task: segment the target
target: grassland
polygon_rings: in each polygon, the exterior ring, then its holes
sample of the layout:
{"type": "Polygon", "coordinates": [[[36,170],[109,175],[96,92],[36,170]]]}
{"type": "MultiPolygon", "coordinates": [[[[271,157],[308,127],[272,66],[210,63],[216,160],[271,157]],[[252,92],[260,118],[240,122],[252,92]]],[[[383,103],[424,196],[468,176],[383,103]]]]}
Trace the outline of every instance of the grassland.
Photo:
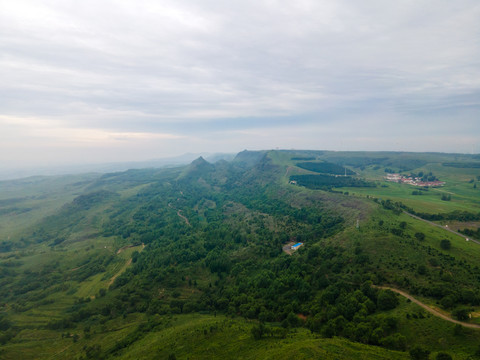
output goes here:
{"type": "Polygon", "coordinates": [[[467,359],[475,353],[478,348],[478,344],[480,337],[480,331],[472,329],[463,328],[459,328],[455,325],[438,318],[427,312],[415,304],[402,297],[400,299],[400,306],[389,313],[399,319],[398,328],[400,333],[406,337],[408,343],[419,343],[424,345],[433,355],[437,352],[445,352],[450,353],[456,359],[467,359]]]}
{"type": "Polygon", "coordinates": [[[53,214],[57,211],[65,204],[71,201],[77,196],[84,191],[87,186],[100,175],[90,174],[92,175],[59,176],[57,177],[35,177],[18,180],[4,181],[0,181],[0,240],[7,240],[25,232],[25,230],[37,223],[48,215],[53,214]]]}
{"type": "Polygon", "coordinates": [[[293,359],[369,359],[409,359],[406,353],[351,342],[342,338],[327,339],[319,337],[302,328],[289,332],[285,338],[264,338],[260,340],[254,340],[250,330],[256,322],[222,316],[193,314],[164,317],[158,316],[148,319],[143,316],[133,315],[121,321],[116,320],[108,321],[101,325],[90,327],[87,338],[83,329],[73,330],[64,337],[59,332],[47,331],[30,331],[26,330],[19,334],[17,343],[3,347],[0,351],[1,359],[78,359],[86,354],[85,349],[99,347],[101,351],[97,356],[119,359],[166,359],[173,354],[178,359],[293,359]],[[116,351],[112,351],[118,343],[132,336],[141,325],[149,322],[154,327],[147,333],[142,333],[136,341],[126,348],[116,351]],[[73,341],[73,334],[79,335],[78,341],[73,341]]]}

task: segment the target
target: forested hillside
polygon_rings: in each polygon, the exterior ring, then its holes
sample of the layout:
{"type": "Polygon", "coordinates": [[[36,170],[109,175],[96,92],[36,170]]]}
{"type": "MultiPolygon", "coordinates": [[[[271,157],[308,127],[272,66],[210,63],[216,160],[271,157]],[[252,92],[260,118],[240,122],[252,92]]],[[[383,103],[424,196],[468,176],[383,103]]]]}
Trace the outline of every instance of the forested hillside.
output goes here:
{"type": "Polygon", "coordinates": [[[446,352],[455,359],[480,358],[480,329],[476,329],[480,304],[480,245],[446,230],[449,226],[475,238],[480,230],[480,194],[476,188],[480,175],[475,159],[466,155],[395,153],[336,153],[320,151],[245,151],[229,162],[222,160],[213,164],[200,158],[183,168],[133,170],[109,174],[49,179],[58,184],[54,189],[41,182],[24,183],[4,182],[0,188],[0,359],[60,358],[71,359],[155,358],[163,359],[262,358],[337,358],[405,359],[429,352],[432,358],[446,352]],[[391,170],[402,172],[432,172],[447,184],[443,188],[422,188],[422,196],[414,195],[410,185],[385,182],[384,175],[391,170]],[[403,290],[426,305],[426,310],[394,291],[403,290]],[[405,211],[439,222],[443,229],[408,215],[405,211]],[[471,324],[469,328],[447,321],[452,319],[471,324]],[[289,245],[300,242],[304,245],[295,251],[289,245]],[[446,320],[427,309],[439,310],[446,320]],[[452,200],[441,200],[446,190],[452,200]]]}

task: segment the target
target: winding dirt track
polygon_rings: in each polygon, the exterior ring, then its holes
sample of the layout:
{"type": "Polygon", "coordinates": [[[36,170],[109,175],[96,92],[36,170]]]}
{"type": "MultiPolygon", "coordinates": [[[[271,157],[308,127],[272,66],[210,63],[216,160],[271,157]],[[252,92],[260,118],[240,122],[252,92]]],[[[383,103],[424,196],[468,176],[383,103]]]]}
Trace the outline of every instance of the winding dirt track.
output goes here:
{"type": "Polygon", "coordinates": [[[188,218],[181,214],[181,210],[178,210],[177,213],[177,215],[185,221],[188,226],[192,226],[191,225],[189,221],[188,218]]]}
{"type": "Polygon", "coordinates": [[[423,308],[427,311],[434,315],[452,323],[458,324],[469,328],[480,329],[480,325],[469,323],[464,322],[453,319],[438,311],[421,302],[413,297],[407,293],[401,290],[395,288],[384,286],[374,286],[381,289],[388,289],[401,295],[405,297],[423,308]]]}
{"type": "MultiPolygon", "coordinates": [[[[177,215],[184,220],[187,225],[190,226],[191,226],[190,222],[189,222],[188,218],[181,214],[182,210],[179,210],[174,207],[173,207],[171,203],[168,203],[168,206],[173,209],[176,210],[177,210],[177,215]]],[[[182,194],[183,196],[183,193],[182,194]]]]}

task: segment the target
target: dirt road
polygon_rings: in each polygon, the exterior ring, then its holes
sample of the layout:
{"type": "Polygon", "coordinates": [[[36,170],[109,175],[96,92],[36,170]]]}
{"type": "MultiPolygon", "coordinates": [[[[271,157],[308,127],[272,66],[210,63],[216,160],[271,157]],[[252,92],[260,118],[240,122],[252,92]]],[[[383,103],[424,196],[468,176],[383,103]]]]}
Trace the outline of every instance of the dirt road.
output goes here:
{"type": "Polygon", "coordinates": [[[479,241],[472,239],[465,235],[450,229],[446,227],[424,219],[420,217],[405,211],[402,211],[406,214],[414,218],[422,221],[434,226],[441,228],[454,234],[462,237],[468,241],[470,241],[476,243],[480,245],[480,241],[479,241]]]}
{"type": "Polygon", "coordinates": [[[435,316],[439,317],[447,321],[464,326],[470,328],[480,329],[480,325],[469,323],[464,322],[453,319],[446,315],[432,308],[418,300],[413,297],[407,293],[401,290],[395,288],[384,286],[374,286],[381,289],[388,289],[401,295],[405,297],[423,308],[435,316]]]}

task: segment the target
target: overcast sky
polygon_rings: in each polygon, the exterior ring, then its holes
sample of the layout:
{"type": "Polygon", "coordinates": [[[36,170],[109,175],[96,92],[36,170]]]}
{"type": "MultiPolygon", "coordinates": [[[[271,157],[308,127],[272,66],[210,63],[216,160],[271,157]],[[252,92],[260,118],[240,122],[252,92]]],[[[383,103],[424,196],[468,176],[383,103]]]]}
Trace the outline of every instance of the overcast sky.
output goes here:
{"type": "Polygon", "coordinates": [[[480,5],[479,0],[349,1],[296,0],[292,1],[259,0],[225,1],[100,0],[92,1],[0,0],[0,159],[2,167],[153,159],[191,152],[236,152],[245,149],[293,148],[302,149],[437,151],[447,152],[480,152],[480,5]]]}

